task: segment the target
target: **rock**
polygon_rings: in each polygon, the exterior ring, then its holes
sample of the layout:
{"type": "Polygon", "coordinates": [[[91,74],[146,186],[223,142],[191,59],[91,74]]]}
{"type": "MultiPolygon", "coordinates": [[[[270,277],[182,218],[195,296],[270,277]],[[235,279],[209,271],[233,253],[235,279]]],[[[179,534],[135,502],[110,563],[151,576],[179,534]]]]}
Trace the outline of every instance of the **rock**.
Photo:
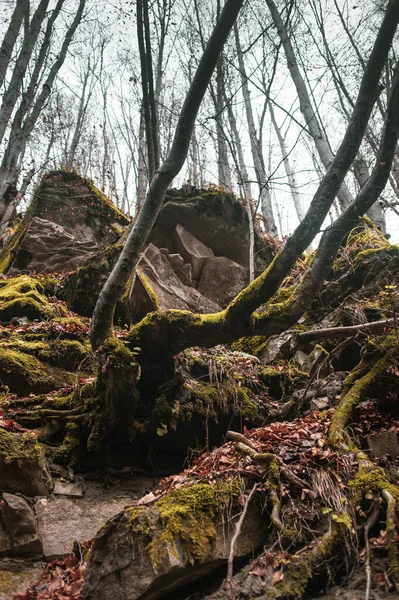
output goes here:
{"type": "Polygon", "coordinates": [[[198,285],[198,291],[202,294],[213,300],[224,308],[231,302],[238,293],[244,289],[247,283],[247,276],[246,269],[240,265],[225,257],[213,257],[206,260],[202,270],[198,285]]]}
{"type": "Polygon", "coordinates": [[[83,542],[92,539],[100,528],[112,517],[124,509],[132,500],[128,498],[106,499],[107,498],[74,500],[58,498],[54,500],[41,499],[34,506],[37,518],[39,533],[42,540],[45,559],[49,561],[59,557],[64,557],[70,554],[75,540],[83,542]]]}
{"type": "Polygon", "coordinates": [[[64,482],[59,480],[55,482],[54,491],[54,496],[65,496],[73,498],[82,498],[84,495],[84,489],[82,485],[68,482],[64,482]]]}
{"type": "MultiPolygon", "coordinates": [[[[142,597],[151,600],[175,593],[178,588],[200,579],[227,562],[237,517],[231,519],[228,525],[223,526],[222,514],[218,511],[207,513],[208,494],[215,493],[211,485],[201,484],[170,492],[167,497],[151,506],[133,507],[114,517],[97,535],[94,541],[87,569],[83,595],[86,600],[135,600],[142,597]],[[179,502],[186,495],[200,493],[199,497],[181,522],[179,508],[174,505],[178,531],[168,532],[168,518],[161,518],[163,507],[169,502],[173,503],[176,491],[179,502]],[[178,532],[180,522],[184,532],[180,537],[178,532]],[[194,536],[190,528],[195,528],[194,536]]],[[[235,549],[235,558],[247,556],[265,542],[267,522],[259,504],[255,502],[249,506],[235,549]]]]}
{"type": "Polygon", "coordinates": [[[160,250],[151,244],[147,247],[131,289],[126,300],[130,319],[134,322],[141,320],[147,313],[158,308],[162,310],[174,309],[187,310],[200,313],[212,313],[220,311],[221,307],[211,300],[200,294],[197,290],[183,284],[174,271],[167,257],[159,251],[160,250]]]}
{"type": "Polygon", "coordinates": [[[33,511],[25,500],[21,497],[7,493],[3,493],[3,500],[2,517],[5,528],[8,534],[13,538],[26,534],[35,534],[37,531],[36,520],[33,511]]]}
{"type": "Polygon", "coordinates": [[[192,275],[192,268],[191,264],[187,263],[184,263],[182,267],[179,269],[175,269],[175,272],[182,283],[187,286],[192,287],[197,287],[195,280],[193,280],[192,275]]]}
{"type": "Polygon", "coordinates": [[[2,520],[6,531],[11,541],[11,545],[7,552],[9,555],[18,556],[25,556],[42,554],[42,545],[38,534],[36,522],[34,514],[27,502],[22,498],[11,494],[3,493],[2,520]]]}
{"type": "Polygon", "coordinates": [[[295,343],[296,331],[288,330],[280,334],[271,336],[266,347],[261,353],[259,357],[261,363],[266,365],[274,362],[275,360],[290,357],[291,351],[295,343]]]}
{"type": "Polygon", "coordinates": [[[29,432],[23,433],[12,433],[0,428],[0,491],[11,493],[19,493],[29,496],[42,496],[50,494],[53,487],[50,474],[44,454],[38,443],[35,435],[29,432]]]}
{"type": "Polygon", "coordinates": [[[368,435],[367,438],[371,453],[374,458],[380,458],[387,455],[393,458],[397,458],[399,454],[398,436],[396,430],[388,430],[390,431],[385,431],[372,435],[368,435]]]}
{"type": "Polygon", "coordinates": [[[190,263],[192,267],[192,274],[193,278],[199,280],[202,268],[207,258],[214,256],[214,253],[212,249],[208,247],[195,237],[181,225],[178,222],[173,233],[172,240],[174,247],[179,254],[183,257],[184,261],[190,263]]]}
{"type": "MultiPolygon", "coordinates": [[[[171,241],[174,229],[178,223],[209,248],[211,248],[216,256],[225,256],[248,269],[249,261],[249,230],[248,217],[244,205],[232,194],[212,189],[194,190],[188,193],[183,190],[169,190],[164,204],[150,235],[148,241],[159,247],[165,247],[172,251],[171,241]]],[[[255,266],[258,273],[262,272],[271,261],[276,251],[275,247],[265,241],[255,232],[255,266]]]]}
{"type": "MultiPolygon", "coordinates": [[[[184,261],[183,257],[179,254],[169,254],[168,252],[168,259],[171,264],[172,267],[175,271],[180,268],[184,265],[184,261]]],[[[160,253],[165,255],[165,252],[161,251],[164,249],[160,249],[160,253]]]]}
{"type": "Polygon", "coordinates": [[[0,255],[0,268],[2,272],[17,273],[23,271],[47,273],[73,270],[90,256],[109,245],[115,243],[130,220],[114,206],[90,181],[75,174],[61,171],[54,171],[44,176],[27,212],[0,255]]]}
{"type": "Polygon", "coordinates": [[[310,403],[310,410],[313,411],[322,411],[326,410],[330,408],[330,401],[328,397],[322,397],[318,398],[313,398],[310,403]]]}

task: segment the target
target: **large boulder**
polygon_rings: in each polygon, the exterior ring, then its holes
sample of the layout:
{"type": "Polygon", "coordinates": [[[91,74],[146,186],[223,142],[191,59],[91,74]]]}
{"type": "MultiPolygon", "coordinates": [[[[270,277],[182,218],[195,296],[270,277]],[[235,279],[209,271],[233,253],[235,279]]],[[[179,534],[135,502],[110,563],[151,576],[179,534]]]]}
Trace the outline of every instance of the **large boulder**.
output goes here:
{"type": "Polygon", "coordinates": [[[47,273],[73,270],[90,256],[107,246],[116,242],[129,220],[126,216],[117,209],[109,199],[96,188],[92,182],[73,173],[61,171],[54,171],[44,176],[36,192],[29,209],[0,254],[0,272],[17,273],[23,271],[47,273]]]}
{"type": "Polygon", "coordinates": [[[198,285],[198,291],[203,295],[213,300],[223,307],[226,307],[242,289],[246,286],[247,281],[246,268],[225,257],[212,257],[205,260],[198,285]]]}
{"type": "MultiPolygon", "coordinates": [[[[227,192],[221,192],[217,189],[210,188],[201,190],[168,190],[164,205],[149,236],[149,241],[155,244],[158,248],[165,247],[173,251],[172,239],[177,223],[182,226],[203,244],[212,250],[216,256],[224,256],[239,264],[248,268],[249,262],[249,226],[248,217],[245,206],[232,194],[227,192]]],[[[275,247],[266,243],[255,231],[255,267],[258,272],[262,272],[271,261],[275,252],[275,247]]]]}

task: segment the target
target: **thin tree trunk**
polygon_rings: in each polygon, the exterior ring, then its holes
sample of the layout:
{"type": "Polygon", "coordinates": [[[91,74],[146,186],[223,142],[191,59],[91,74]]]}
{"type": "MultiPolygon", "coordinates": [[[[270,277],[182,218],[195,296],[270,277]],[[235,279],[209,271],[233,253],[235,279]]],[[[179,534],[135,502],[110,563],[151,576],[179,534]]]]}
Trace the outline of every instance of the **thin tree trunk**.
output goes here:
{"type": "Polygon", "coordinates": [[[237,54],[246,114],[255,173],[258,184],[262,215],[265,221],[265,230],[276,238],[278,233],[274,217],[270,193],[263,156],[256,130],[246,72],[237,25],[235,25],[234,29],[237,54]]]}
{"type": "Polygon", "coordinates": [[[10,81],[4,93],[0,110],[0,143],[2,142],[11,116],[19,96],[29,62],[32,56],[33,50],[38,38],[42,24],[45,18],[49,0],[41,0],[32,18],[28,33],[24,40],[22,47],[16,61],[10,81]]]}
{"type": "MultiPolygon", "coordinates": [[[[365,186],[370,177],[368,166],[365,159],[359,154],[353,165],[356,178],[361,188],[365,186]]],[[[386,229],[385,216],[381,206],[380,206],[378,200],[368,209],[367,213],[369,217],[385,235],[386,229]]]]}
{"type": "Polygon", "coordinates": [[[291,195],[293,200],[299,223],[303,220],[305,214],[303,208],[299,193],[298,192],[298,187],[294,172],[289,159],[289,155],[284,138],[275,118],[274,110],[271,102],[269,102],[269,107],[272,123],[277,136],[281,151],[284,166],[290,188],[291,195]]]}
{"type": "Polygon", "coordinates": [[[240,188],[242,188],[244,197],[246,210],[248,218],[249,244],[249,279],[251,283],[254,278],[254,214],[252,198],[251,187],[243,155],[242,145],[238,131],[235,116],[230,102],[225,99],[227,105],[228,117],[232,134],[234,140],[234,144],[237,150],[238,165],[237,166],[239,170],[238,172],[240,188]]]}
{"type": "Polygon", "coordinates": [[[145,131],[144,108],[142,103],[140,114],[139,136],[138,141],[138,156],[137,179],[137,197],[135,214],[138,215],[145,200],[147,190],[149,175],[147,164],[147,148],[145,136],[145,131]]]}

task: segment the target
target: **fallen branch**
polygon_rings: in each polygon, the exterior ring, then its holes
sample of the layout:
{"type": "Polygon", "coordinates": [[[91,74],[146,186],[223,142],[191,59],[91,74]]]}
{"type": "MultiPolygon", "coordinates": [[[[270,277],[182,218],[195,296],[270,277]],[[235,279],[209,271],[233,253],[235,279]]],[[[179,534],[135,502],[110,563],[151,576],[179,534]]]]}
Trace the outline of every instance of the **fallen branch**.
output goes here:
{"type": "Polygon", "coordinates": [[[350,337],[358,333],[367,335],[370,331],[383,330],[386,328],[393,328],[396,324],[397,319],[392,318],[350,326],[334,327],[319,329],[303,332],[298,334],[296,340],[298,344],[305,343],[322,339],[333,339],[341,337],[350,337]]]}
{"type": "Polygon", "coordinates": [[[365,544],[366,556],[365,562],[366,580],[366,587],[365,600],[369,600],[370,595],[371,583],[371,576],[370,555],[369,534],[370,530],[376,523],[380,514],[380,510],[376,501],[373,506],[370,514],[364,527],[365,544]]]}

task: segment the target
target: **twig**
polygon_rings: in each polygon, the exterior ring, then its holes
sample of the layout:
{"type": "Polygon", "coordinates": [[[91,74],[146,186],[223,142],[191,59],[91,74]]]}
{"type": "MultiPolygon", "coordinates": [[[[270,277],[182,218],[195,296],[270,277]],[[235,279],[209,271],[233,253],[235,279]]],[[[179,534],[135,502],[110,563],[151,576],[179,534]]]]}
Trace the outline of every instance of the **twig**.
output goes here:
{"type": "Polygon", "coordinates": [[[254,494],[260,483],[255,483],[253,487],[247,497],[244,505],[243,510],[237,522],[234,534],[231,541],[230,547],[230,551],[228,559],[227,571],[226,584],[228,598],[231,598],[232,587],[233,567],[234,556],[236,543],[239,536],[241,532],[242,526],[245,519],[248,508],[254,494]]]}

